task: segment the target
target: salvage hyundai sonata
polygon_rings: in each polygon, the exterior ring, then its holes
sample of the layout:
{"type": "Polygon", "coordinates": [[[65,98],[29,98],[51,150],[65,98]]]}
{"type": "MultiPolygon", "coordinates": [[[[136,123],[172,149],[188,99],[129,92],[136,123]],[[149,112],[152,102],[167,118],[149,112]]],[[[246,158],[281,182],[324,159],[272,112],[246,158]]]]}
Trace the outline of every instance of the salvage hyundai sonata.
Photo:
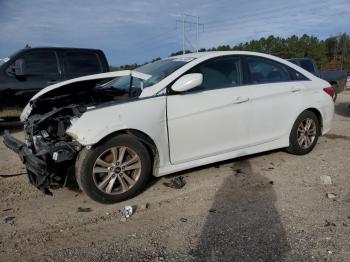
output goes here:
{"type": "Polygon", "coordinates": [[[233,51],[189,54],[168,58],[145,65],[133,70],[105,73],[77,78],[46,87],[32,98],[21,115],[26,135],[25,143],[14,138],[6,131],[4,135],[4,143],[19,155],[26,167],[30,182],[45,193],[51,193],[50,189],[63,186],[75,178],[83,192],[96,201],[104,203],[114,203],[134,196],[145,187],[150,176],[160,176],[219,161],[284,147],[292,154],[302,155],[310,152],[316,144],[319,136],[330,130],[334,111],[333,90],[328,83],[297,66],[282,59],[266,54],[233,51]]]}

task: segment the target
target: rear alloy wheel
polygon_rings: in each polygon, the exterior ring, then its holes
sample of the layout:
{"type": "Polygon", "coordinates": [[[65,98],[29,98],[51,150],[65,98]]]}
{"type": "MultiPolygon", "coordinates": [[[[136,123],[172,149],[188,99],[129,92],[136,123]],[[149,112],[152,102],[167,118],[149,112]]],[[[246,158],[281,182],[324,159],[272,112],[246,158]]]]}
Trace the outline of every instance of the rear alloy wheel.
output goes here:
{"type": "Polygon", "coordinates": [[[131,197],[139,193],[146,184],[151,171],[151,159],[147,150],[143,144],[130,135],[120,135],[104,143],[89,150],[85,149],[81,152],[77,161],[76,175],[78,183],[82,190],[89,196],[96,201],[102,203],[113,203],[121,201],[131,197]]]}
{"type": "Polygon", "coordinates": [[[297,119],[294,124],[290,136],[290,145],[287,149],[287,151],[293,154],[299,155],[303,155],[308,153],[312,151],[317,142],[320,133],[320,129],[319,122],[316,116],[313,112],[309,111],[304,111],[297,119]]]}

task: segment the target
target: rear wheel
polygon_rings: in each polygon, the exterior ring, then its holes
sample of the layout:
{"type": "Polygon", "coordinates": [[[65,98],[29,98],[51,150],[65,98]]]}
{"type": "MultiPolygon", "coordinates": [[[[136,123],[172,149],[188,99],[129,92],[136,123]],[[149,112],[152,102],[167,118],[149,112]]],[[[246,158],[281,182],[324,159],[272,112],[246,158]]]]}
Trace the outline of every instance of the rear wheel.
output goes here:
{"type": "Polygon", "coordinates": [[[308,153],[312,151],[316,144],[320,133],[320,127],[319,122],[317,116],[313,112],[309,111],[305,111],[299,115],[299,116],[296,120],[291,131],[289,141],[290,139],[290,144],[287,151],[293,154],[299,155],[303,155],[308,153]]]}
{"type": "Polygon", "coordinates": [[[77,161],[76,172],[77,181],[81,189],[90,197],[94,200],[101,203],[115,203],[133,197],[143,189],[147,183],[151,170],[151,159],[147,150],[143,144],[130,135],[121,135],[112,138],[104,143],[89,150],[85,149],[81,152],[77,161]]]}

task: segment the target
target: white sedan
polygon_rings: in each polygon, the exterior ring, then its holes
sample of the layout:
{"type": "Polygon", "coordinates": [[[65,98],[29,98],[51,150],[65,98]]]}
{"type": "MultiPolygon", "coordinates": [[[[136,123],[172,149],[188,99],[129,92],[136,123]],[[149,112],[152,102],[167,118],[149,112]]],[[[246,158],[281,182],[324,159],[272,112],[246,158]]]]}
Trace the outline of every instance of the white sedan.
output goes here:
{"type": "Polygon", "coordinates": [[[6,131],[4,137],[5,144],[20,155],[27,168],[30,182],[44,192],[49,193],[51,188],[65,185],[75,178],[83,191],[94,200],[104,203],[112,203],[124,200],[137,194],[145,187],[150,176],[161,176],[206,164],[279,148],[286,148],[289,153],[300,155],[309,153],[317,143],[318,137],[330,130],[334,113],[333,90],[327,82],[289,62],[267,54],[233,51],[229,52],[210,52],[189,54],[168,58],[145,65],[136,69],[88,76],[70,80],[47,87],[32,98],[22,114],[22,119],[25,123],[26,144],[15,139],[6,131]]]}

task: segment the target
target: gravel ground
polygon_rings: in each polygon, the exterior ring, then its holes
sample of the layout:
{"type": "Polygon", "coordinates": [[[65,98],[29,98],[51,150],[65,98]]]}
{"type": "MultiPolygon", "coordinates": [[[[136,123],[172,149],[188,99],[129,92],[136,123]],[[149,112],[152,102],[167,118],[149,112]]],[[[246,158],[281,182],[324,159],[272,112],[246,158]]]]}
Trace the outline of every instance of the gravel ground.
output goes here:
{"type": "MultiPolygon", "coordinates": [[[[223,162],[152,180],[149,186],[142,194],[128,201],[112,205],[102,205],[94,202],[78,191],[66,189],[55,190],[53,197],[44,195],[29,184],[25,175],[11,176],[25,171],[17,156],[0,144],[0,175],[5,176],[0,178],[0,261],[179,261],[205,260],[209,261],[349,261],[350,253],[350,146],[350,89],[338,96],[334,125],[330,133],[320,139],[314,151],[305,156],[295,156],[279,150],[223,162]],[[136,213],[124,223],[117,211],[126,205],[137,205],[136,213]],[[172,189],[162,184],[179,175],[183,176],[187,183],[182,189],[172,189]],[[323,185],[320,178],[323,174],[332,178],[332,185],[323,185]],[[78,207],[91,208],[91,212],[78,212],[78,207]],[[327,198],[327,193],[333,193],[334,198],[327,198]]],[[[0,123],[0,129],[11,128],[16,137],[24,139],[20,125],[0,123]]]]}

